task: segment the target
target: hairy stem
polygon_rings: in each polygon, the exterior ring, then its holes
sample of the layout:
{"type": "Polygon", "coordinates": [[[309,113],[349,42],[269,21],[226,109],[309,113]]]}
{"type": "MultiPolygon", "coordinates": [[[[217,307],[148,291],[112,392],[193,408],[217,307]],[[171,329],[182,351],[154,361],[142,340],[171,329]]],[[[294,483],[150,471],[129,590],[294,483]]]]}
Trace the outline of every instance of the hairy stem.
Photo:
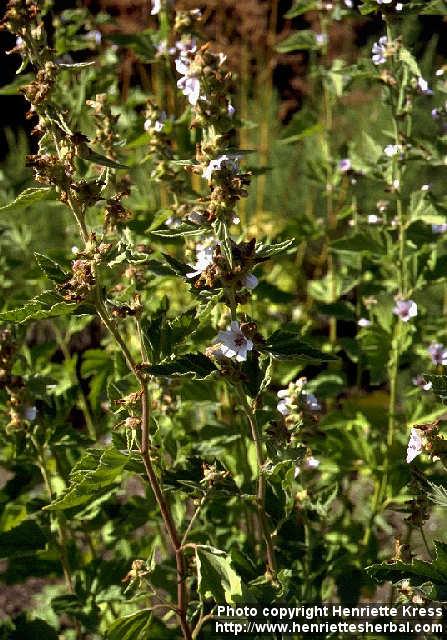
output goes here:
{"type": "Polygon", "coordinates": [[[261,436],[254,411],[248,402],[242,389],[238,388],[239,395],[247,417],[250,426],[252,438],[255,445],[258,471],[257,490],[256,502],[258,514],[259,524],[266,547],[267,567],[269,574],[275,579],[277,570],[275,552],[271,533],[265,509],[266,485],[265,469],[264,467],[265,461],[261,436]]]}

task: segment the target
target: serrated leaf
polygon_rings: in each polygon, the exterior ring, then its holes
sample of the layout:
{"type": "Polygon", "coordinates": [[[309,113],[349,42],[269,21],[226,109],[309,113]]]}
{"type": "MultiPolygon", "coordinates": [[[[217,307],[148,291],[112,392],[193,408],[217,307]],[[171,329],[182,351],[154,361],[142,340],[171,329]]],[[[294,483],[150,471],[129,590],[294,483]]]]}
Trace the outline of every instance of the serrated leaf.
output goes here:
{"type": "Polygon", "coordinates": [[[65,510],[83,505],[100,496],[116,483],[129,460],[127,456],[112,447],[101,451],[88,452],[73,469],[70,475],[70,485],[63,493],[43,509],[49,510],[65,510]]]}
{"type": "Polygon", "coordinates": [[[103,155],[96,152],[90,148],[85,145],[85,147],[82,147],[81,155],[82,159],[95,164],[112,168],[117,169],[127,169],[128,166],[117,162],[103,155]]]}
{"type": "Polygon", "coordinates": [[[57,66],[62,69],[76,70],[84,68],[94,66],[96,61],[92,60],[94,61],[79,62],[75,63],[57,63],[57,66]]]}
{"type": "Polygon", "coordinates": [[[429,580],[435,583],[443,583],[443,576],[437,570],[432,563],[427,562],[416,559],[409,563],[400,561],[370,565],[366,570],[369,576],[378,582],[382,582],[389,580],[393,582],[397,582],[403,579],[411,579],[413,585],[418,586],[429,580]]]}
{"type": "Polygon", "coordinates": [[[317,41],[315,32],[311,30],[305,29],[294,33],[276,45],[275,49],[280,53],[286,53],[301,50],[315,50],[321,48],[317,41]]]}
{"type": "Polygon", "coordinates": [[[15,527],[8,531],[0,533],[0,558],[12,558],[18,556],[22,557],[28,555],[33,554],[37,551],[45,548],[47,540],[41,529],[34,520],[25,520],[15,527]]]}
{"type": "Polygon", "coordinates": [[[199,227],[192,225],[183,224],[176,228],[162,228],[150,231],[151,235],[162,237],[185,237],[199,235],[204,231],[199,227]]]}
{"type": "Polygon", "coordinates": [[[290,19],[296,17],[305,13],[309,11],[317,9],[318,3],[314,0],[297,0],[292,7],[283,17],[290,19]]]}
{"type": "Polygon", "coordinates": [[[281,360],[315,361],[313,362],[332,361],[337,360],[336,356],[325,353],[304,342],[298,337],[296,333],[288,330],[280,329],[275,332],[266,340],[265,344],[258,346],[259,350],[271,354],[273,358],[281,360]]]}
{"type": "Polygon", "coordinates": [[[230,558],[226,553],[210,546],[196,546],[196,561],[198,581],[198,590],[204,599],[213,598],[216,602],[223,603],[221,602],[233,603],[241,600],[242,593],[242,583],[241,579],[232,567],[230,558]]]}
{"type": "Polygon", "coordinates": [[[274,256],[279,255],[284,253],[294,244],[295,238],[291,238],[282,242],[274,244],[266,245],[260,243],[256,248],[256,259],[266,260],[274,256]]]}
{"type": "Polygon", "coordinates": [[[13,322],[20,323],[35,320],[46,319],[52,317],[59,317],[69,315],[75,310],[77,306],[75,303],[59,302],[51,306],[49,306],[37,300],[32,300],[22,307],[10,310],[0,313],[0,322],[13,322]]]}
{"type": "Polygon", "coordinates": [[[145,264],[146,268],[152,273],[160,276],[173,275],[173,270],[162,263],[155,260],[148,260],[145,264]]]}
{"type": "Polygon", "coordinates": [[[147,373],[157,376],[166,376],[170,377],[191,375],[195,379],[200,380],[206,378],[217,370],[213,362],[206,356],[202,354],[189,353],[181,356],[176,357],[169,361],[164,362],[160,364],[148,366],[146,369],[147,373]]]}
{"type": "Polygon", "coordinates": [[[438,485],[428,480],[427,481],[431,489],[431,493],[428,494],[428,498],[433,502],[438,505],[442,507],[447,508],[447,488],[441,485],[438,485]]]}
{"type": "Polygon", "coordinates": [[[57,262],[45,255],[35,252],[34,255],[38,264],[40,268],[47,277],[51,280],[57,283],[62,283],[66,281],[69,275],[64,270],[57,262]]]}
{"type": "Polygon", "coordinates": [[[37,187],[35,188],[29,188],[20,193],[12,202],[0,207],[0,212],[6,212],[26,207],[38,202],[45,200],[55,200],[54,191],[51,187],[37,187]]]}
{"type": "Polygon", "coordinates": [[[151,613],[151,609],[144,609],[120,618],[119,618],[113,622],[106,632],[106,640],[146,640],[150,637],[151,613]]]}
{"type": "Polygon", "coordinates": [[[186,277],[186,274],[191,271],[191,267],[185,264],[178,261],[174,258],[168,254],[163,253],[162,255],[166,262],[169,266],[174,274],[182,277],[186,277]]]}

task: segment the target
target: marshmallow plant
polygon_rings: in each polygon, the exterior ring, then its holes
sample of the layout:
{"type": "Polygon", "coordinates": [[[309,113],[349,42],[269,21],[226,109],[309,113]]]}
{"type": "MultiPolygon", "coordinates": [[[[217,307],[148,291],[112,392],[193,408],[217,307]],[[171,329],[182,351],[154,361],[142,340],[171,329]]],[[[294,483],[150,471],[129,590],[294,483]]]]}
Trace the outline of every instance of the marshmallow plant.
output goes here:
{"type": "MultiPolygon", "coordinates": [[[[94,18],[84,9],[61,11],[57,3],[10,0],[2,25],[10,32],[20,75],[4,92],[20,91],[28,102],[34,142],[23,169],[10,156],[0,175],[1,251],[0,374],[1,464],[11,476],[1,490],[0,547],[8,583],[38,575],[49,578],[32,611],[0,624],[4,637],[131,638],[207,638],[218,604],[373,600],[376,579],[411,580],[389,597],[444,597],[443,544],[428,541],[425,524],[435,504],[447,506],[440,475],[446,452],[436,395],[446,398],[445,263],[444,135],[447,117],[443,66],[432,73],[428,54],[417,61],[404,20],[428,9],[436,13],[437,2],[295,1],[287,18],[303,16],[313,28],[297,30],[274,46],[277,4],[272,2],[266,66],[296,55],[308,65],[302,107],[285,125],[273,124],[251,96],[251,77],[233,79],[226,56],[204,38],[209,12],[175,10],[171,0],[149,2],[142,32],[121,34],[103,13],[94,18]],[[372,38],[360,59],[336,57],[337,28],[353,24],[359,13],[374,15],[372,38]],[[424,540],[433,563],[410,562],[424,540]],[[398,545],[391,563],[393,537],[408,540],[410,546],[398,545]],[[127,61],[137,61],[129,78],[127,61]]],[[[266,69],[255,70],[257,87],[264,87],[266,69]]]]}
{"type": "MultiPolygon", "coordinates": [[[[273,242],[244,236],[237,212],[238,201],[247,195],[251,172],[244,168],[246,151],[236,148],[237,113],[231,97],[232,82],[223,53],[214,53],[197,32],[198,11],[174,13],[168,2],[153,3],[151,15],[158,19],[166,46],[153,47],[156,64],[177,74],[175,103],[185,107],[182,115],[150,99],[138,118],[127,104],[121,105],[111,72],[118,56],[99,50],[96,59],[76,63],[58,38],[58,28],[68,32],[64,46],[76,45],[80,21],[70,29],[70,13],[54,18],[50,4],[10,1],[2,25],[19,38],[16,50],[28,75],[22,87],[38,141],[36,151],[27,158],[36,183],[8,206],[57,200],[79,233],[70,257],[36,254],[36,261],[51,286],[21,307],[7,310],[0,318],[16,327],[47,319],[64,360],[66,375],[58,381],[17,357],[19,348],[10,329],[2,330],[2,381],[10,419],[8,431],[42,476],[44,501],[7,536],[30,540],[33,553],[50,545],[53,571],[66,579],[50,604],[56,615],[66,615],[74,638],[100,633],[114,639],[125,633],[141,638],[152,629],[170,629],[187,639],[197,637],[215,602],[239,599],[249,588],[234,566],[229,552],[251,558],[250,581],[257,592],[280,593],[283,580],[275,540],[283,515],[267,505],[267,492],[275,491],[289,472],[292,485],[299,460],[305,468],[316,470],[318,463],[300,442],[299,429],[321,405],[309,391],[301,412],[284,427],[294,432],[294,447],[289,447],[286,438],[274,445],[267,429],[283,424],[269,388],[275,361],[324,363],[335,358],[302,341],[294,324],[265,333],[249,313],[251,294],[256,290],[264,263],[294,250],[294,238],[273,242]],[[94,321],[100,340],[77,364],[70,352],[70,331],[94,321]],[[88,438],[63,429],[68,388],[88,430],[88,438]],[[69,98],[80,80],[85,104],[75,109],[69,98]],[[157,190],[157,196],[146,200],[143,172],[157,190]],[[123,127],[134,133],[141,127],[134,143],[126,144],[123,127]],[[56,51],[47,28],[53,16],[56,29],[56,51]],[[109,509],[118,509],[123,524],[115,526],[109,509]],[[97,76],[109,93],[93,93],[97,76]],[[214,519],[224,500],[232,506],[214,519]],[[108,565],[114,577],[100,577],[108,565]],[[156,208],[148,215],[147,200],[156,208]],[[144,144],[150,154],[139,152],[144,144]]],[[[157,91],[163,103],[174,96],[157,91]]],[[[89,46],[103,46],[98,37],[89,46]]]]}

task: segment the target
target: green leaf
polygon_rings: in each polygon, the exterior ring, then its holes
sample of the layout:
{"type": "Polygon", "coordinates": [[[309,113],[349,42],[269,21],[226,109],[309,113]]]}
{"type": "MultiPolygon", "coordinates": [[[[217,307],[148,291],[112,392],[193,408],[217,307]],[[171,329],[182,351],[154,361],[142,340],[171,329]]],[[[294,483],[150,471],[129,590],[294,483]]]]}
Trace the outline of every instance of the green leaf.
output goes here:
{"type": "Polygon", "coordinates": [[[89,383],[90,388],[89,397],[93,408],[95,412],[99,411],[102,394],[105,393],[108,381],[114,371],[114,362],[109,353],[100,349],[92,349],[85,352],[81,366],[81,375],[85,378],[90,378],[89,383]]]}
{"type": "Polygon", "coordinates": [[[216,602],[223,603],[221,602],[233,603],[241,600],[242,593],[242,583],[241,579],[232,567],[230,557],[224,552],[212,547],[196,546],[196,560],[199,592],[204,599],[213,598],[216,602]]]}
{"type": "Polygon", "coordinates": [[[447,488],[441,485],[438,485],[428,480],[427,481],[432,490],[428,495],[429,499],[436,504],[442,507],[447,508],[447,488]]]}
{"type": "Polygon", "coordinates": [[[361,135],[352,146],[349,153],[354,170],[367,173],[376,169],[378,161],[382,154],[382,146],[376,142],[373,138],[364,131],[362,131],[361,135]]]}
{"type": "Polygon", "coordinates": [[[265,245],[262,243],[256,246],[256,259],[260,261],[266,260],[274,256],[286,253],[289,248],[294,244],[296,238],[291,238],[276,244],[265,245]]]}
{"type": "Polygon", "coordinates": [[[413,55],[411,54],[409,50],[402,46],[399,50],[399,60],[408,67],[411,72],[416,76],[420,76],[422,75],[417,62],[413,55]]]}
{"type": "Polygon", "coordinates": [[[61,283],[65,282],[68,278],[68,273],[56,262],[47,256],[35,252],[34,255],[38,264],[40,268],[47,277],[51,280],[57,283],[61,283]]]}
{"type": "Polygon", "coordinates": [[[37,187],[35,188],[29,188],[20,193],[12,202],[0,207],[0,211],[5,212],[27,207],[37,202],[47,200],[47,201],[55,199],[55,194],[53,188],[49,187],[37,187]]]}
{"type": "Polygon", "coordinates": [[[120,46],[128,47],[130,49],[135,53],[142,62],[149,63],[153,62],[156,52],[155,46],[152,39],[154,32],[148,29],[147,30],[131,34],[114,34],[108,35],[108,39],[120,46]]]}
{"type": "Polygon", "coordinates": [[[116,169],[127,169],[128,166],[117,162],[103,155],[96,152],[86,145],[81,146],[80,156],[83,160],[102,166],[104,166],[116,169]]]}
{"type": "Polygon", "coordinates": [[[57,63],[57,66],[61,68],[62,69],[75,70],[82,69],[88,67],[94,66],[96,61],[92,60],[94,61],[79,62],[75,63],[57,63]]]}
{"type": "Polygon", "coordinates": [[[32,320],[37,320],[70,315],[77,306],[75,303],[61,302],[49,306],[43,302],[36,300],[30,300],[25,306],[0,313],[0,322],[13,322],[20,323],[32,320]]]}
{"type": "Polygon", "coordinates": [[[151,231],[151,235],[162,237],[181,237],[194,236],[203,233],[203,229],[199,227],[192,225],[183,224],[178,227],[170,229],[171,228],[162,228],[151,231]]]}
{"type": "Polygon", "coordinates": [[[226,224],[219,220],[216,220],[213,224],[217,237],[220,242],[223,254],[226,258],[230,268],[232,268],[233,262],[232,248],[231,244],[231,240],[228,228],[226,224]]]}
{"type": "Polygon", "coordinates": [[[49,510],[64,510],[83,505],[100,496],[119,480],[124,469],[129,460],[127,456],[112,448],[102,450],[89,450],[75,466],[70,475],[70,485],[62,494],[43,509],[49,510]]]}
{"type": "Polygon", "coordinates": [[[302,341],[295,332],[285,329],[279,329],[271,335],[263,345],[258,347],[259,351],[265,351],[271,354],[273,358],[280,360],[292,360],[316,362],[329,361],[337,360],[337,357],[330,354],[325,353],[302,341]]]}
{"type": "Polygon", "coordinates": [[[445,0],[433,0],[421,8],[417,13],[424,15],[440,15],[447,16],[447,5],[445,0]]]}
{"type": "Polygon", "coordinates": [[[434,564],[416,559],[409,563],[399,561],[390,563],[386,562],[379,564],[370,565],[366,570],[370,577],[378,582],[382,582],[389,580],[393,582],[397,582],[403,579],[411,579],[413,586],[419,586],[428,580],[437,583],[443,583],[443,577],[435,568],[434,564]]]}
{"type": "Polygon", "coordinates": [[[314,0],[297,0],[292,7],[283,17],[290,19],[303,14],[309,11],[317,9],[318,3],[314,0]]]}
{"type": "Polygon", "coordinates": [[[19,95],[23,87],[35,79],[32,74],[27,74],[25,75],[21,75],[17,77],[10,83],[1,87],[0,88],[0,95],[19,95]]]}
{"type": "Polygon", "coordinates": [[[348,235],[333,242],[331,246],[335,251],[341,252],[364,253],[366,254],[387,255],[387,249],[386,244],[378,230],[371,229],[368,232],[364,231],[358,231],[351,235],[348,235]]]}
{"type": "Polygon", "coordinates": [[[200,380],[206,378],[217,370],[213,362],[206,356],[202,354],[189,353],[181,356],[176,357],[169,361],[156,365],[151,365],[145,369],[148,373],[157,376],[179,376],[192,375],[194,379],[200,380]]]}
{"type": "Polygon", "coordinates": [[[148,640],[150,637],[151,613],[151,609],[144,609],[120,618],[119,618],[113,622],[106,632],[106,640],[148,640]]]}
{"type": "Polygon", "coordinates": [[[315,50],[320,48],[320,45],[317,43],[315,31],[305,29],[305,30],[298,31],[292,34],[284,40],[277,44],[275,48],[279,53],[286,53],[299,50],[315,50]]]}
{"type": "Polygon", "coordinates": [[[156,275],[162,276],[173,275],[173,270],[162,263],[155,260],[148,260],[145,264],[146,268],[152,273],[156,275]]]}
{"type": "Polygon", "coordinates": [[[185,275],[191,271],[191,267],[185,264],[178,261],[174,258],[167,254],[163,253],[162,255],[165,260],[171,269],[173,274],[183,277],[187,277],[185,275]]]}
{"type": "Polygon", "coordinates": [[[5,532],[0,533],[0,558],[12,558],[16,556],[32,555],[37,551],[45,548],[47,540],[41,529],[34,520],[25,520],[15,527],[5,532]]]}

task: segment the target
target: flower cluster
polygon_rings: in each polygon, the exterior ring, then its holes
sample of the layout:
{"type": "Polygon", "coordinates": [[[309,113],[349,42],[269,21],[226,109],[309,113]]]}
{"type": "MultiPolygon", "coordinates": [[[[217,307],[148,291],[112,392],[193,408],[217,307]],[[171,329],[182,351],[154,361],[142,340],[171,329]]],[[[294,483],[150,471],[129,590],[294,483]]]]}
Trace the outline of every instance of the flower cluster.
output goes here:
{"type": "Polygon", "coordinates": [[[279,400],[277,404],[277,410],[285,417],[287,417],[297,413],[305,407],[311,411],[316,412],[321,410],[321,405],[314,394],[305,389],[305,385],[307,384],[307,380],[305,377],[301,377],[294,382],[289,383],[287,388],[279,390],[277,393],[279,400]]]}

